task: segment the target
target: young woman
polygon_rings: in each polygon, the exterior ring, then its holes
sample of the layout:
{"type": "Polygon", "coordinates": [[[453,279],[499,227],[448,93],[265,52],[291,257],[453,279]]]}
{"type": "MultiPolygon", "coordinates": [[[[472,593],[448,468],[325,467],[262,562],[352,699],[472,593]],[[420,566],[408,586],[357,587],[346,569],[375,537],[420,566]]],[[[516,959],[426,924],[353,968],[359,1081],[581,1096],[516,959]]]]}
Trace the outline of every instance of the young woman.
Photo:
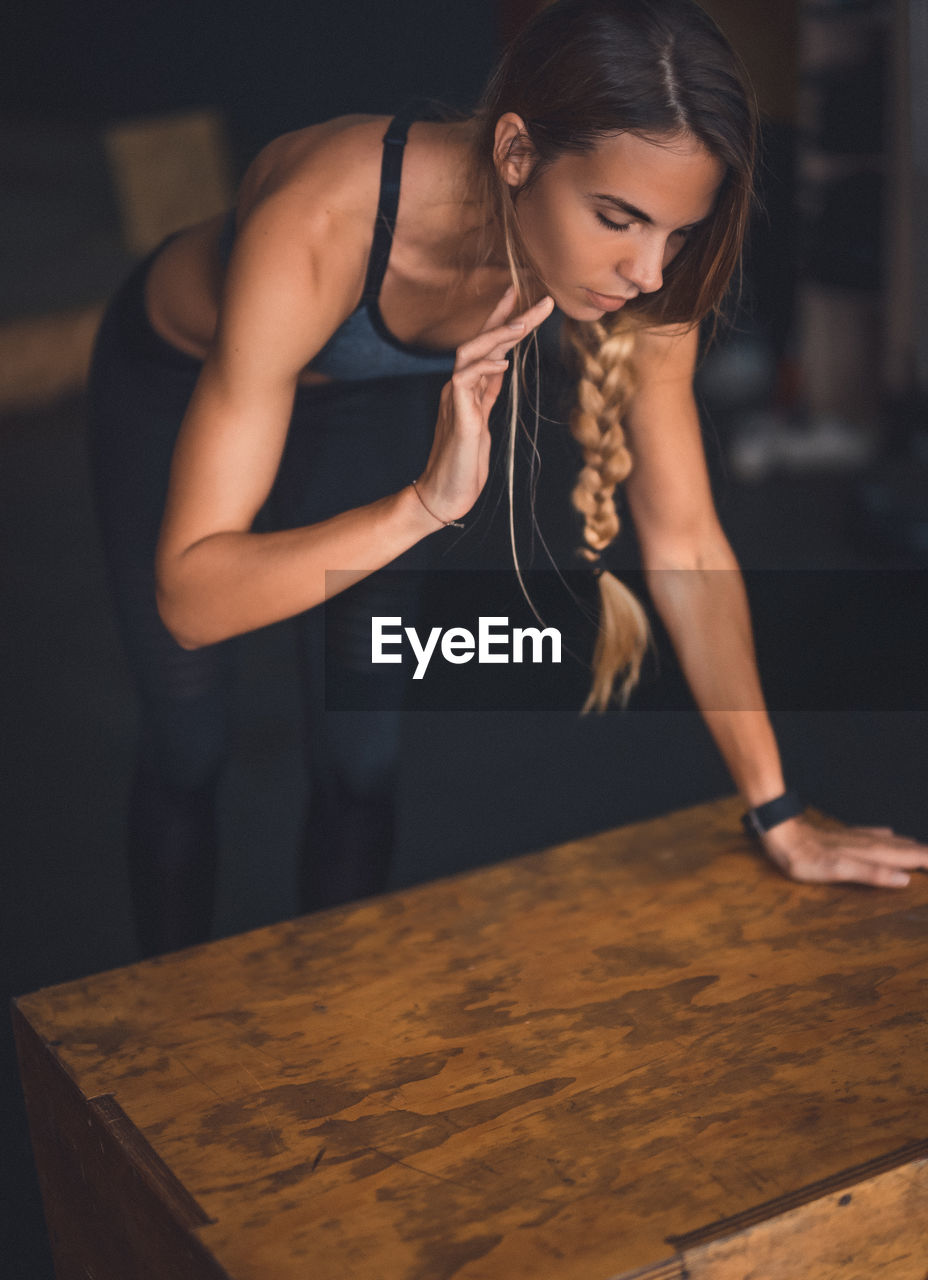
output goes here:
{"type": "MultiPolygon", "coordinates": [[[[883,829],[820,830],[806,821],[786,787],[759,685],[743,584],[711,500],[692,389],[699,323],[717,310],[738,259],[751,198],[756,123],[750,91],[724,38],[692,0],[559,0],[536,17],[507,50],[473,117],[453,120],[346,117],[288,134],[264,148],[245,176],[234,212],[173,235],[137,269],[110,308],[99,339],[92,379],[93,447],[101,518],[124,632],[142,697],[142,742],[131,807],[130,860],[141,942],[147,953],[195,942],[208,934],[215,864],[214,793],[225,750],[230,638],[286,617],[300,617],[311,791],[303,906],[322,906],[382,888],[389,866],[398,739],[397,712],[323,713],[321,610],[328,569],[343,570],[338,585],[365,584],[347,593],[335,660],[352,669],[352,611],[401,613],[376,571],[392,563],[425,565],[444,528],[468,515],[488,477],[490,412],[525,342],[556,307],[578,371],[578,402],[570,423],[585,460],[573,495],[587,556],[594,561],[619,531],[613,493],[622,480],[641,545],[648,586],[703,713],[770,857],[795,878],[904,885],[909,869],[928,866],[928,849],[883,829]]],[[[599,572],[602,621],[589,706],[605,707],[618,676],[623,697],[634,682],[648,635],[642,608],[613,576],[599,572]]],[[[519,414],[519,378],[510,378],[512,438],[519,414]]]]}

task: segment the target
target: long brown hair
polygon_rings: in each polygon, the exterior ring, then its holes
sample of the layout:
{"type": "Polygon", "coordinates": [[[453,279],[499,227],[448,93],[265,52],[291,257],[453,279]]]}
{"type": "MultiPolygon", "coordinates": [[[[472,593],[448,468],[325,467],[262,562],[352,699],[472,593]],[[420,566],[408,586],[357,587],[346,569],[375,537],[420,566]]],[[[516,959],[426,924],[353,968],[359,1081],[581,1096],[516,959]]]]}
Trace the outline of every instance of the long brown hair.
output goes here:
{"type": "MultiPolygon", "coordinates": [[[[642,328],[669,325],[693,326],[718,313],[738,263],[751,209],[757,132],[757,106],[744,69],[717,26],[693,0],[556,0],[530,21],[508,46],[487,85],[476,113],[475,176],[479,193],[500,226],[518,299],[529,266],[518,229],[518,200],[560,154],[591,152],[603,137],[626,131],[650,139],[692,136],[725,166],[714,212],[690,234],[665,271],[661,289],[639,294],[614,316],[589,324],[565,319],[564,331],[578,369],[578,397],[569,423],[585,460],[571,498],[583,521],[583,556],[595,562],[620,530],[613,492],[634,465],[622,430],[622,416],[634,389],[634,335],[642,328]],[[509,111],[522,118],[526,130],[512,145],[529,146],[535,160],[527,181],[514,191],[500,176],[494,158],[496,124],[509,111]]],[[[649,638],[646,616],[635,596],[610,573],[599,571],[601,619],[593,665],[593,685],[583,710],[607,708],[618,674],[623,673],[619,694],[624,703],[637,679],[649,638]]],[[[511,382],[509,459],[510,525],[513,554],[520,580],[512,512],[514,442],[519,420],[519,394],[525,351],[515,361],[511,382]]]]}

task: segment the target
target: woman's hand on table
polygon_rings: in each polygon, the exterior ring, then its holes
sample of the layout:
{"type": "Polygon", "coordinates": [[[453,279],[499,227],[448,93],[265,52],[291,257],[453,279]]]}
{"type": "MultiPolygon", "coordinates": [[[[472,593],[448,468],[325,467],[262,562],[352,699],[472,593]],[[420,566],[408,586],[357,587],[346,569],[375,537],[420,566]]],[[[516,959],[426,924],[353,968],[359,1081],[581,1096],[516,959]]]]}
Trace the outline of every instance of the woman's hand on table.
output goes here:
{"type": "Polygon", "coordinates": [[[445,522],[460,519],[475,503],[487,479],[490,449],[489,414],[501,390],[510,350],[549,316],[555,305],[549,295],[512,317],[513,291],[511,287],[506,291],[478,334],[457,348],[454,372],[442,390],[434,441],[426,467],[417,483],[420,495],[429,511],[445,522]]]}
{"type": "Polygon", "coordinates": [[[790,878],[804,882],[852,882],[890,888],[907,886],[912,870],[928,870],[928,846],[910,838],[898,835],[889,827],[820,827],[801,815],[776,825],[761,838],[767,856],[790,878]]]}

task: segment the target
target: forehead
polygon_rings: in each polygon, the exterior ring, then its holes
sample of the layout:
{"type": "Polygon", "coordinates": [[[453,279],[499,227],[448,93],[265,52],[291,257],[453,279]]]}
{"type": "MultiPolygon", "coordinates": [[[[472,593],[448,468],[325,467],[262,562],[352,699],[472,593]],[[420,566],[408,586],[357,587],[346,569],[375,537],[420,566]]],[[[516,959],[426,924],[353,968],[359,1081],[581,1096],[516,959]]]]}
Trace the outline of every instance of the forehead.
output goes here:
{"type": "Polygon", "coordinates": [[[594,150],[585,154],[567,153],[558,159],[565,162],[564,172],[587,193],[612,195],[634,205],[649,215],[656,225],[671,229],[699,221],[711,212],[725,172],[724,164],[691,135],[650,139],[630,133],[621,133],[602,138],[594,150]]]}

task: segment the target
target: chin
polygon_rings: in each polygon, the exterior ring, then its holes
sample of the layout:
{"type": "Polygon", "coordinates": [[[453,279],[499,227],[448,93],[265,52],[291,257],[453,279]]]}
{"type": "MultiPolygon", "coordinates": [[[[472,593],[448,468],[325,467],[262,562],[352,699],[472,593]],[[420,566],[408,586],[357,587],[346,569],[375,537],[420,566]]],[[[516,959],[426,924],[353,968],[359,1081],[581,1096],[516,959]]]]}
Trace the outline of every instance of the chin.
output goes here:
{"type": "Polygon", "coordinates": [[[589,323],[604,318],[612,313],[612,308],[607,309],[596,304],[590,297],[586,296],[586,291],[575,288],[571,288],[563,291],[553,289],[549,287],[547,291],[554,299],[556,305],[563,315],[576,321],[589,323]]]}
{"type": "Polygon", "coordinates": [[[566,295],[548,287],[547,291],[554,301],[557,309],[564,316],[570,319],[588,322],[602,317],[604,312],[596,307],[590,302],[577,297],[573,292],[566,295]]]}
{"type": "Polygon", "coordinates": [[[574,320],[587,323],[604,318],[607,312],[591,303],[574,302],[567,306],[561,306],[560,309],[564,315],[574,320]]]}

